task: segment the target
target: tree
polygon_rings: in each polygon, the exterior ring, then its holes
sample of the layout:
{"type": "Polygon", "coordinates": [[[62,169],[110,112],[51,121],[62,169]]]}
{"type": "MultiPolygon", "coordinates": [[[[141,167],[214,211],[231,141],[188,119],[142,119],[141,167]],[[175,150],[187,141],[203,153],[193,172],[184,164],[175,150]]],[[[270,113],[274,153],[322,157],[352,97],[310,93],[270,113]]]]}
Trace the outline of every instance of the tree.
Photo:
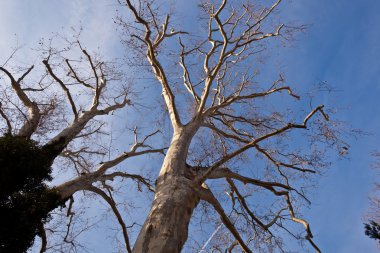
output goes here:
{"type": "Polygon", "coordinates": [[[0,248],[2,252],[24,252],[31,246],[36,235],[40,236],[46,241],[43,225],[49,218],[49,213],[66,202],[72,195],[69,186],[48,187],[45,183],[52,179],[51,166],[58,156],[64,156],[71,160],[76,155],[82,157],[86,155],[100,155],[100,149],[93,151],[88,148],[89,141],[83,140],[102,132],[104,123],[95,119],[131,104],[128,94],[127,86],[120,85],[118,97],[107,97],[109,86],[108,82],[113,83],[123,81],[123,76],[114,71],[112,65],[92,57],[81,45],[79,41],[74,41],[62,50],[57,50],[50,47],[44,48],[45,44],[41,43],[41,51],[45,56],[42,62],[46,71],[29,85],[27,80],[35,66],[31,66],[24,70],[19,67],[20,77],[16,77],[5,65],[15,57],[16,49],[5,63],[0,68],[4,75],[0,108],[0,114],[3,120],[3,135],[0,139],[1,161],[1,197],[0,201],[1,225],[1,233],[0,248]],[[75,100],[79,97],[72,95],[73,89],[77,92],[88,92],[84,97],[93,97],[86,110],[75,100]],[[57,89],[52,86],[57,84],[61,88],[71,109],[72,119],[66,109],[65,100],[57,89]],[[82,55],[79,59],[67,58],[69,53],[79,49],[82,55]],[[70,151],[70,145],[74,144],[80,151],[70,151]],[[67,74],[60,77],[62,70],[67,74]],[[6,85],[5,77],[10,80],[6,85]],[[39,142],[33,141],[32,137],[36,138],[39,142]],[[87,67],[87,72],[82,70],[87,67]],[[78,140],[83,143],[78,145],[78,140]]]}
{"type": "Polygon", "coordinates": [[[380,225],[374,221],[370,221],[370,224],[365,224],[365,234],[371,238],[376,240],[380,240],[380,225]]]}
{"type": "MultiPolygon", "coordinates": [[[[127,0],[120,5],[132,15],[132,20],[120,16],[116,20],[123,30],[123,41],[133,55],[131,65],[139,69],[149,69],[148,75],[152,75],[161,86],[164,105],[163,110],[170,122],[171,130],[162,131],[164,136],[169,134],[170,142],[167,148],[153,147],[147,143],[159,133],[154,129],[141,140],[138,136],[138,127],[134,129],[135,140],[131,150],[105,162],[82,154],[100,154],[85,147],[72,150],[67,146],[77,137],[87,137],[101,128],[93,128],[86,133],[82,133],[93,118],[130,104],[127,98],[104,109],[99,109],[101,93],[108,82],[115,79],[104,73],[102,61],[95,61],[77,44],[89,65],[92,77],[81,77],[68,59],[60,58],[61,52],[53,53],[49,49],[47,58],[43,62],[49,76],[65,91],[74,119],[70,125],[45,143],[55,149],[54,159],[59,155],[71,159],[78,172],[76,177],[52,188],[63,201],[70,199],[67,214],[70,218],[67,227],[71,225],[73,196],[81,191],[93,192],[101,197],[108,203],[120,226],[127,252],[180,252],[188,239],[190,222],[198,209],[204,208],[205,213],[216,213],[228,233],[216,235],[219,229],[197,250],[209,249],[213,252],[271,252],[276,249],[285,251],[281,236],[284,232],[297,239],[306,241],[318,252],[309,224],[299,213],[299,207],[308,202],[304,191],[313,184],[313,178],[328,164],[325,151],[335,147],[340,148],[346,145],[340,138],[336,122],[330,121],[323,105],[316,106],[308,112],[289,109],[298,107],[292,100],[287,107],[280,99],[300,100],[281,74],[269,84],[260,78],[259,71],[261,58],[266,56],[267,49],[274,49],[276,45],[268,43],[276,38],[290,39],[293,33],[304,27],[287,26],[279,22],[277,12],[281,0],[268,7],[265,3],[255,3],[225,0],[220,3],[202,1],[199,5],[201,14],[200,23],[202,35],[176,28],[170,14],[165,15],[165,4],[142,0],[135,3],[127,0]],[[117,177],[133,179],[155,194],[147,216],[132,248],[126,223],[115,199],[111,181],[117,177]],[[128,173],[116,166],[132,157],[157,153],[165,154],[157,177],[128,173]],[[93,91],[94,99],[88,111],[79,110],[70,92],[70,82],[60,79],[54,68],[60,66],[51,64],[51,56],[57,56],[66,66],[65,72],[76,84],[93,91]]],[[[42,118],[39,107],[29,99],[20,84],[30,70],[17,80],[6,70],[2,68],[11,81],[13,89],[30,112],[26,125],[28,135],[23,134],[25,126],[15,130],[4,109],[2,115],[10,133],[30,139],[31,135],[37,130],[42,118]]],[[[41,252],[46,249],[46,239],[43,245],[41,252]]],[[[67,238],[68,231],[63,241],[71,243],[67,238]]]]}
{"type": "MultiPolygon", "coordinates": [[[[364,223],[364,229],[365,235],[375,240],[379,240],[380,243],[380,227],[379,223],[380,215],[379,217],[380,211],[380,200],[377,193],[380,187],[380,185],[376,183],[375,186],[375,193],[377,194],[373,194],[370,199],[370,205],[369,210],[365,218],[366,221],[367,219],[367,223],[364,223]]],[[[375,163],[374,164],[374,168],[376,169],[380,168],[379,157],[380,157],[380,153],[377,152],[372,155],[377,158],[375,163]]]]}

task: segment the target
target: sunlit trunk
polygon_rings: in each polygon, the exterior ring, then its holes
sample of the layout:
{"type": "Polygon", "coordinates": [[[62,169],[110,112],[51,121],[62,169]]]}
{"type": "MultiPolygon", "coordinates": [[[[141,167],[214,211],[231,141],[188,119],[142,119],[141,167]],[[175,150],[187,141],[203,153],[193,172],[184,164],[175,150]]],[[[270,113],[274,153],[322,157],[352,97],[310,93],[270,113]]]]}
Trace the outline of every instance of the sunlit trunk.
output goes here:
{"type": "Polygon", "coordinates": [[[136,253],[146,252],[153,253],[169,253],[180,252],[188,237],[188,227],[192,213],[199,201],[199,199],[192,188],[180,181],[173,178],[173,180],[167,182],[168,184],[162,186],[157,192],[152,207],[143,227],[141,230],[134,247],[133,252],[136,253]]]}
{"type": "Polygon", "coordinates": [[[187,173],[186,159],[188,148],[194,132],[181,132],[174,135],[172,142],[165,158],[158,178],[156,183],[157,185],[155,198],[148,216],[140,232],[133,249],[133,253],[169,253],[180,252],[188,237],[188,227],[193,211],[199,203],[199,198],[195,190],[191,180],[191,176],[187,173]]]}

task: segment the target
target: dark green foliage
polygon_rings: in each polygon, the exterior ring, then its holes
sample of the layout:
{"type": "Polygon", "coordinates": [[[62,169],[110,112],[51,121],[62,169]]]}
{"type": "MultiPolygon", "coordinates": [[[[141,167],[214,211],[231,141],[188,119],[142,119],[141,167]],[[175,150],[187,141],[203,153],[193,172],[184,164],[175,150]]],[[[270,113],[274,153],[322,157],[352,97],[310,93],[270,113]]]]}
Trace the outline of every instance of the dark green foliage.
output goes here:
{"type": "Polygon", "coordinates": [[[55,191],[48,188],[45,182],[51,179],[51,164],[53,160],[50,154],[46,150],[41,148],[33,141],[18,137],[7,135],[0,138],[0,252],[25,252],[32,244],[36,235],[38,235],[41,225],[49,219],[49,213],[62,203],[59,196],[55,191]]]}
{"type": "Polygon", "coordinates": [[[3,199],[15,192],[22,190],[29,190],[41,186],[41,182],[45,180],[50,180],[51,166],[51,162],[47,155],[31,140],[26,140],[23,138],[7,135],[0,138],[0,164],[1,168],[0,173],[0,199],[3,199]]]}
{"type": "Polygon", "coordinates": [[[376,239],[374,240],[379,240],[380,243],[380,225],[374,221],[370,221],[370,224],[364,224],[365,226],[365,234],[371,238],[376,239]]]}

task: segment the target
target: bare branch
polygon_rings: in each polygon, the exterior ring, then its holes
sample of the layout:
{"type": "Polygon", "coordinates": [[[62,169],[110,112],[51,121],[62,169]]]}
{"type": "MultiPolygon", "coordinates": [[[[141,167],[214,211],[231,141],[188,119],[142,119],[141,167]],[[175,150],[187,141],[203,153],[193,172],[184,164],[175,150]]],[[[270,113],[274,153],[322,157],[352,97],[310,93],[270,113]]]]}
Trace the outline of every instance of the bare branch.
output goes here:
{"type": "MultiPolygon", "coordinates": [[[[210,174],[209,173],[208,179],[220,179],[218,178],[234,179],[238,180],[245,184],[250,183],[248,184],[252,184],[266,188],[271,187],[279,187],[288,190],[293,190],[293,188],[287,185],[282,184],[277,182],[268,182],[251,178],[243,176],[239,174],[234,172],[227,168],[219,168],[215,170],[210,174]]],[[[205,170],[206,172],[209,170],[205,170]]]]}
{"type": "Polygon", "coordinates": [[[252,253],[252,252],[242,239],[239,233],[232,222],[230,221],[228,217],[225,213],[223,208],[219,202],[215,197],[211,191],[202,187],[203,188],[199,190],[201,199],[205,200],[206,201],[211,204],[218,213],[219,214],[221,219],[224,224],[230,231],[235,238],[239,243],[241,247],[245,252],[252,253]]]}
{"type": "Polygon", "coordinates": [[[155,191],[155,190],[152,184],[145,178],[140,175],[135,174],[131,174],[122,172],[112,172],[114,173],[106,174],[102,175],[99,179],[99,181],[113,180],[116,177],[131,178],[129,179],[135,180],[140,183],[144,185],[148,188],[148,190],[154,193],[155,191]]]}
{"type": "Polygon", "coordinates": [[[40,111],[38,106],[33,100],[32,102],[26,93],[25,93],[20,84],[23,80],[32,70],[35,67],[32,65],[19,79],[15,80],[11,73],[1,66],[0,69],[2,71],[10,78],[12,87],[18,97],[21,101],[28,109],[28,117],[25,123],[19,131],[17,135],[25,137],[30,138],[35,131],[37,127],[41,117],[40,111]]]}
{"type": "Polygon", "coordinates": [[[284,195],[287,203],[288,205],[289,213],[291,217],[294,222],[299,223],[303,225],[307,234],[306,237],[306,238],[315,250],[319,253],[321,253],[320,249],[317,246],[312,239],[313,237],[312,233],[311,232],[309,224],[306,220],[296,217],[294,211],[293,206],[291,202],[289,193],[287,192],[278,192],[274,191],[275,194],[278,195],[284,195]]]}
{"type": "Polygon", "coordinates": [[[65,92],[71,106],[72,111],[74,115],[75,121],[78,120],[78,112],[76,106],[69,89],[66,86],[61,79],[56,76],[47,60],[42,60],[43,63],[46,67],[48,72],[53,78],[60,86],[64,91],[65,92]]]}
{"type": "Polygon", "coordinates": [[[2,104],[0,101],[0,114],[2,118],[6,121],[7,127],[7,133],[10,134],[12,133],[12,127],[11,123],[9,119],[2,109],[2,104]]]}
{"type": "Polygon", "coordinates": [[[200,99],[198,95],[197,95],[193,85],[191,81],[189,72],[187,67],[185,63],[185,47],[182,43],[180,38],[179,37],[179,42],[182,49],[181,48],[180,60],[180,64],[183,70],[183,78],[184,84],[187,89],[193,97],[197,105],[198,104],[200,103],[200,99]]]}
{"type": "Polygon", "coordinates": [[[320,111],[326,120],[328,120],[328,119],[327,115],[323,112],[323,105],[317,107],[307,115],[302,124],[294,124],[290,123],[283,127],[257,138],[246,144],[242,147],[226,155],[216,162],[211,166],[208,169],[202,176],[198,176],[196,179],[197,182],[202,182],[208,177],[211,172],[222,165],[228,161],[244,152],[252,147],[255,147],[258,143],[271,137],[274,136],[281,134],[289,130],[298,128],[305,129],[307,128],[307,124],[310,119],[316,112],[320,111]]]}
{"type": "Polygon", "coordinates": [[[69,220],[66,226],[67,226],[66,233],[63,239],[63,241],[69,243],[73,244],[73,242],[68,240],[68,238],[72,222],[73,218],[73,217],[75,214],[72,210],[74,202],[74,199],[71,195],[70,198],[69,207],[68,207],[66,216],[69,217],[69,220]]]}
{"type": "Polygon", "coordinates": [[[70,63],[70,62],[67,58],[65,61],[69,68],[71,72],[70,72],[75,79],[84,86],[91,89],[95,89],[91,85],[80,79],[73,67],[70,63]]]}
{"type": "Polygon", "coordinates": [[[276,166],[278,167],[281,166],[292,169],[303,172],[316,173],[316,171],[314,170],[301,168],[297,166],[294,165],[281,162],[278,161],[273,158],[266,150],[262,148],[258,145],[256,145],[255,148],[267,158],[276,166]]]}
{"type": "Polygon", "coordinates": [[[41,222],[38,229],[39,233],[39,234],[41,238],[41,244],[40,253],[44,253],[46,251],[47,247],[47,241],[46,232],[44,227],[42,223],[41,222]]]}
{"type": "MultiPolygon", "coordinates": [[[[93,102],[88,111],[83,111],[80,116],[76,110],[75,104],[71,95],[69,95],[73,111],[75,115],[74,121],[67,127],[60,132],[48,142],[46,146],[55,147],[57,155],[66,147],[69,142],[76,138],[78,134],[82,131],[89,121],[100,115],[106,115],[113,111],[123,108],[127,105],[131,105],[130,99],[128,99],[127,94],[123,95],[124,97],[121,102],[114,101],[116,102],[102,109],[99,109],[99,97],[102,91],[106,84],[103,74],[102,75],[100,85],[96,88],[94,97],[93,98],[93,102]]],[[[65,86],[61,80],[57,78],[61,83],[61,85],[65,86]]],[[[51,69],[49,64],[46,62],[47,66],[51,69]]],[[[68,94],[70,94],[69,90],[65,87],[67,90],[68,94]]],[[[53,72],[50,74],[54,74],[53,72]]]]}
{"type": "Polygon", "coordinates": [[[148,60],[152,67],[154,72],[157,79],[161,84],[163,89],[163,94],[166,105],[168,109],[171,121],[174,128],[176,129],[181,126],[180,118],[177,111],[175,103],[175,97],[170,87],[164,70],[156,56],[156,51],[155,49],[162,40],[164,35],[166,31],[169,20],[169,16],[168,15],[163,26],[163,30],[159,36],[154,43],[151,40],[151,31],[148,22],[141,17],[135,8],[132,4],[130,0],[125,0],[128,7],[132,12],[137,22],[143,25],[145,29],[145,34],[144,38],[141,38],[147,46],[147,56],[148,60]]]}
{"type": "Polygon", "coordinates": [[[240,193],[235,185],[231,179],[227,179],[227,181],[229,184],[233,192],[236,193],[238,200],[240,204],[249,215],[253,221],[257,223],[260,227],[268,232],[272,235],[272,234],[269,229],[270,226],[263,224],[263,222],[255,216],[248,206],[244,198],[240,193]]]}
{"type": "Polygon", "coordinates": [[[95,182],[100,181],[108,180],[112,180],[114,177],[119,176],[130,178],[137,180],[146,185],[152,191],[154,191],[152,186],[148,182],[148,181],[141,176],[137,175],[118,172],[116,172],[106,175],[107,170],[121,163],[127,159],[133,157],[148,154],[160,153],[163,154],[165,149],[148,149],[140,151],[136,149],[142,145],[134,145],[130,152],[126,152],[112,160],[107,161],[102,163],[94,172],[86,173],[76,178],[66,182],[54,188],[56,188],[60,194],[62,199],[66,198],[73,195],[76,191],[84,190],[95,182]]]}
{"type": "Polygon", "coordinates": [[[125,243],[126,249],[128,253],[131,253],[132,251],[130,244],[129,238],[126,226],[119,211],[115,202],[110,191],[108,190],[109,191],[109,195],[108,196],[105,192],[98,188],[93,186],[91,186],[86,189],[99,195],[108,203],[116,217],[122,229],[125,243]]]}
{"type": "Polygon", "coordinates": [[[248,95],[244,95],[234,94],[226,98],[223,102],[218,105],[209,108],[204,114],[208,115],[206,114],[212,113],[216,111],[221,108],[223,108],[230,105],[235,102],[237,102],[241,100],[251,100],[256,98],[263,97],[270,95],[270,94],[279,92],[284,90],[288,91],[289,95],[297,99],[301,99],[298,95],[294,94],[290,87],[288,86],[284,86],[286,87],[281,87],[272,89],[266,92],[260,93],[253,93],[248,95]]]}

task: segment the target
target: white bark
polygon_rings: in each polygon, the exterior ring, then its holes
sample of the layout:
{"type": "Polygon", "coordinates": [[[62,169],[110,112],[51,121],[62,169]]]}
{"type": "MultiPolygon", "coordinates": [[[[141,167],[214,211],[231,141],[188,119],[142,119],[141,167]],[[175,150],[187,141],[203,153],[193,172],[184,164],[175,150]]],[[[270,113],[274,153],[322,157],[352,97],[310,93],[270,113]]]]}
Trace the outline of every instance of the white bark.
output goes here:
{"type": "Polygon", "coordinates": [[[164,183],[158,188],[153,202],[152,207],[146,220],[135,243],[133,250],[134,253],[173,253],[180,252],[188,237],[188,227],[193,211],[199,202],[199,198],[192,183],[187,179],[178,175],[177,177],[172,177],[164,183]]]}
{"type": "Polygon", "coordinates": [[[166,155],[156,183],[156,189],[155,198],[148,216],[140,232],[133,249],[133,253],[151,253],[171,253],[180,252],[188,237],[188,227],[193,211],[198,204],[200,199],[193,181],[193,176],[188,173],[189,169],[186,163],[186,158],[191,140],[199,126],[198,122],[193,122],[184,127],[175,129],[173,139],[166,155]]]}
{"type": "MultiPolygon", "coordinates": [[[[40,111],[37,103],[31,100],[21,87],[21,83],[26,76],[31,72],[34,67],[35,66],[31,66],[21,77],[16,80],[10,72],[4,68],[0,66],[0,70],[4,72],[10,78],[12,87],[18,97],[28,110],[28,116],[26,121],[16,135],[21,136],[28,138],[32,137],[31,136],[37,128],[41,117],[40,111]]],[[[7,126],[9,127],[10,122],[7,126]]]]}

